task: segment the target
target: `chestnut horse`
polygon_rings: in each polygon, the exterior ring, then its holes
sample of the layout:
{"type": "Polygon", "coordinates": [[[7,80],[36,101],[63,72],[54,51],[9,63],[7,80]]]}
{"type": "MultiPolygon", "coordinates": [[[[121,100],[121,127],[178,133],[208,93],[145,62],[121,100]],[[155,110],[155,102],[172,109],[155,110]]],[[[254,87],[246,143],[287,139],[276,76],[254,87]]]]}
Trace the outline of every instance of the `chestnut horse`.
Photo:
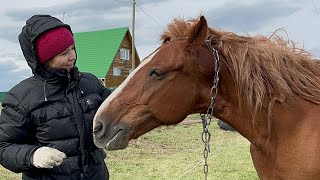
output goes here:
{"type": "Polygon", "coordinates": [[[94,118],[94,142],[99,147],[105,147],[110,150],[124,149],[128,146],[128,142],[157,127],[163,125],[177,124],[185,119],[187,115],[194,113],[206,113],[213,96],[213,116],[225,121],[251,142],[250,149],[254,166],[260,179],[309,179],[320,179],[320,107],[320,64],[306,51],[296,47],[295,43],[284,41],[282,37],[274,34],[270,37],[258,36],[243,36],[230,32],[226,32],[208,27],[206,19],[202,16],[197,20],[187,21],[176,19],[168,27],[161,37],[163,41],[162,45],[146,58],[130,75],[102,104],[94,118]],[[213,94],[211,89],[215,89],[213,94]]]}

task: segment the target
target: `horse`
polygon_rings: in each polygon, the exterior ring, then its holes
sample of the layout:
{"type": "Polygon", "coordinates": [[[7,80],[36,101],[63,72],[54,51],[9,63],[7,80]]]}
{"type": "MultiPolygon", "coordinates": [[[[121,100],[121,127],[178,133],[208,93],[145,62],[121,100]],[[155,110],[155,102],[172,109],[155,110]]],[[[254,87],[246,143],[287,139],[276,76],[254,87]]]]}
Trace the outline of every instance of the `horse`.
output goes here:
{"type": "Polygon", "coordinates": [[[184,120],[189,114],[199,113],[208,114],[222,120],[231,126],[244,137],[250,141],[250,151],[253,164],[260,179],[320,179],[320,119],[318,113],[320,113],[320,62],[308,52],[302,48],[297,47],[296,43],[280,36],[277,31],[269,37],[260,35],[253,36],[247,35],[242,35],[209,27],[205,17],[201,15],[198,19],[186,20],[175,18],[168,26],[161,36],[162,43],[155,51],[150,54],[102,104],[95,115],[93,125],[93,135],[96,146],[110,150],[125,149],[131,139],[135,139],[159,126],[177,124],[184,120]]]}

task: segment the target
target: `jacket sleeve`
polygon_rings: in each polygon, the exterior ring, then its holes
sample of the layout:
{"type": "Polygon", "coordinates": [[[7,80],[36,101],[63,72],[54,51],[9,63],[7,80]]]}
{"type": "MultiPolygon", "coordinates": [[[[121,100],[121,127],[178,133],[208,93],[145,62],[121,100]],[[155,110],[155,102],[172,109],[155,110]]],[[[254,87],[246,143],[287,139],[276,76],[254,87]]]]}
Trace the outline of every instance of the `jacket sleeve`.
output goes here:
{"type": "Polygon", "coordinates": [[[103,85],[102,84],[99,79],[97,79],[98,83],[97,82],[98,86],[98,91],[100,92],[98,92],[104,101],[111,93],[111,90],[107,88],[103,85]]]}
{"type": "Polygon", "coordinates": [[[2,166],[12,171],[17,173],[22,172],[33,167],[31,162],[31,158],[34,152],[38,147],[34,145],[29,145],[28,142],[31,139],[30,132],[31,127],[28,120],[26,111],[18,100],[12,94],[8,93],[5,97],[2,103],[3,108],[0,117],[0,162],[2,166]]]}

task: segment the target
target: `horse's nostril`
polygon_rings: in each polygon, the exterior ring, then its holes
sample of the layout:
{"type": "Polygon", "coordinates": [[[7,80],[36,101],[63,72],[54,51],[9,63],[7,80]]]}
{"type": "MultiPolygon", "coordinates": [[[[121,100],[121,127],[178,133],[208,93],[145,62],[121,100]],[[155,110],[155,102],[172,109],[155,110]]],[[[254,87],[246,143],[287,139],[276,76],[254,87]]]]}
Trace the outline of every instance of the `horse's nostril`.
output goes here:
{"type": "Polygon", "coordinates": [[[93,130],[94,136],[97,138],[95,139],[100,139],[105,136],[105,134],[107,131],[107,126],[104,121],[99,120],[96,120],[95,124],[96,123],[93,130]]]}
{"type": "Polygon", "coordinates": [[[96,133],[97,133],[103,129],[103,124],[99,121],[97,121],[95,126],[93,130],[95,134],[96,133]]]}

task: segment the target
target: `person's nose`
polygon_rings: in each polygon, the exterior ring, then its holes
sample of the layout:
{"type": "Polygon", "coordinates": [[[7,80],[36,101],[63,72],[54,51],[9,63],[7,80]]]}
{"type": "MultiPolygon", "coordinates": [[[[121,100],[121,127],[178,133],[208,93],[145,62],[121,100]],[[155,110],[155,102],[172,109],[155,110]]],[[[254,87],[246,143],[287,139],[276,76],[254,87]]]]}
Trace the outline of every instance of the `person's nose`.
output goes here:
{"type": "Polygon", "coordinates": [[[69,55],[69,60],[71,61],[76,59],[76,52],[73,50],[72,50],[69,55]]]}

